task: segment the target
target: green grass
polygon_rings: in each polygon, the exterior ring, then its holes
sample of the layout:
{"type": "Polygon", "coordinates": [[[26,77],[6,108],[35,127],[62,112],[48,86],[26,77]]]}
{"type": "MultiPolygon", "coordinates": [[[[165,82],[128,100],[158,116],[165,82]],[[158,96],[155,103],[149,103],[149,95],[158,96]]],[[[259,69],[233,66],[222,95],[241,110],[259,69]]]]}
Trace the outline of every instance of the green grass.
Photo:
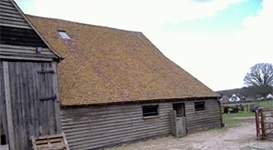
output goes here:
{"type": "MultiPolygon", "coordinates": [[[[243,117],[248,117],[255,116],[255,113],[253,112],[247,112],[245,109],[245,112],[234,113],[222,114],[223,119],[223,123],[224,123],[226,127],[233,127],[238,126],[243,122],[247,120],[243,119],[239,119],[243,117]]],[[[273,100],[267,100],[265,101],[259,101],[258,103],[256,102],[248,102],[240,103],[243,105],[249,105],[255,104],[261,106],[265,108],[273,108],[273,100]]],[[[233,106],[237,104],[235,104],[225,104],[221,106],[233,106]]]]}
{"type": "MultiPolygon", "coordinates": [[[[254,104],[267,108],[273,108],[273,100],[267,100],[263,101],[251,102],[246,102],[240,103],[243,105],[249,105],[254,104]]],[[[222,104],[222,106],[233,106],[237,104],[235,104],[222,104]]]]}
{"type": "Polygon", "coordinates": [[[240,112],[238,113],[232,113],[226,114],[222,114],[223,119],[223,123],[224,123],[226,127],[233,127],[238,126],[245,120],[239,119],[237,118],[244,117],[250,117],[255,116],[255,113],[251,112],[240,112]]]}

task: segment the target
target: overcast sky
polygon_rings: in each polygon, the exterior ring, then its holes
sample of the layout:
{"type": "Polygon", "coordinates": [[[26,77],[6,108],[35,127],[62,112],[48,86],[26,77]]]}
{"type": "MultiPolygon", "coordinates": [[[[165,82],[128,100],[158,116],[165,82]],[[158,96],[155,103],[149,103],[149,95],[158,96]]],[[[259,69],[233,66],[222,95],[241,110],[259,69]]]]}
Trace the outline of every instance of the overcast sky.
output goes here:
{"type": "Polygon", "coordinates": [[[48,0],[15,0],[24,13],[40,16],[63,19],[73,21],[128,30],[143,32],[149,39],[166,56],[194,76],[213,90],[220,90],[236,88],[240,88],[244,86],[243,78],[253,65],[264,62],[273,64],[273,0],[133,0],[48,0]]]}

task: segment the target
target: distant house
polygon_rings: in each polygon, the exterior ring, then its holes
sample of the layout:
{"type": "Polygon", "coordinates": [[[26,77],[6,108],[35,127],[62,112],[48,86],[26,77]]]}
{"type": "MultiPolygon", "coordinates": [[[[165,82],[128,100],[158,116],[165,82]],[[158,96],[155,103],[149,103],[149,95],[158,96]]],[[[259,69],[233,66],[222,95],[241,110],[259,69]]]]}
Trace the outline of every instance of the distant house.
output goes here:
{"type": "Polygon", "coordinates": [[[52,50],[48,44],[42,39],[21,11],[13,1],[7,0],[1,0],[0,3],[0,59],[0,138],[0,149],[2,150],[2,146],[7,147],[11,150],[31,150],[30,139],[31,136],[39,136],[56,134],[61,132],[59,93],[57,78],[57,64],[61,58],[57,52],[52,50]]]}
{"type": "Polygon", "coordinates": [[[240,98],[235,94],[233,94],[229,99],[230,102],[236,102],[240,101],[240,98]]]}
{"type": "Polygon", "coordinates": [[[183,127],[188,133],[192,133],[201,130],[221,127],[222,122],[220,108],[219,95],[214,92],[184,70],[164,56],[142,33],[78,23],[69,21],[31,16],[28,17],[30,21],[51,46],[65,58],[58,66],[62,109],[61,108],[62,129],[66,135],[71,149],[92,149],[160,135],[167,135],[171,133],[169,112],[176,109],[177,115],[185,118],[186,123],[183,127]]]}
{"type": "Polygon", "coordinates": [[[268,94],[266,98],[268,100],[269,100],[273,99],[273,95],[269,94],[268,94]]]}

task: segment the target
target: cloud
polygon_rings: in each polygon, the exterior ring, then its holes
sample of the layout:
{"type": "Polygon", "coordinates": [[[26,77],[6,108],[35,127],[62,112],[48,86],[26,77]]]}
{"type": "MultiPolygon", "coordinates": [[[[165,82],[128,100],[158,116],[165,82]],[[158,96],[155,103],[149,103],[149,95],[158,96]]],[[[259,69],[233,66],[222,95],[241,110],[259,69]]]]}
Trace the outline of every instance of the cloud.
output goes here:
{"type": "Polygon", "coordinates": [[[213,0],[192,0],[195,2],[208,2],[213,0]]]}
{"type": "Polygon", "coordinates": [[[261,59],[264,61],[271,61],[272,63],[272,58],[269,58],[272,56],[273,44],[272,40],[273,38],[273,29],[272,31],[273,24],[272,20],[273,12],[272,7],[273,9],[273,1],[271,0],[263,0],[262,4],[263,8],[263,9],[259,11],[257,15],[253,16],[254,15],[247,17],[243,22],[244,28],[245,29],[240,32],[237,33],[238,39],[241,43],[240,45],[242,45],[242,49],[246,50],[250,52],[252,51],[254,52],[258,51],[259,53],[256,54],[254,60],[260,61],[261,59]]]}
{"type": "Polygon", "coordinates": [[[248,0],[214,0],[203,2],[191,0],[140,0],[136,1],[120,0],[78,0],[77,2],[64,0],[30,0],[26,1],[16,0],[25,13],[41,16],[57,18],[97,25],[113,27],[122,29],[140,31],[144,33],[166,56],[214,90],[242,87],[244,75],[252,65],[261,61],[272,62],[272,31],[272,0],[263,0],[263,9],[255,15],[247,17],[243,22],[244,29],[234,35],[223,36],[208,34],[197,34],[173,32],[167,32],[162,30],[162,26],[167,22],[176,23],[201,19],[217,16],[219,12],[225,10],[231,5],[240,4],[248,0]]]}
{"type": "Polygon", "coordinates": [[[59,0],[33,0],[28,1],[16,0],[22,6],[27,4],[32,7],[25,8],[24,12],[30,14],[48,17],[52,17],[76,21],[87,23],[120,28],[130,30],[136,30],[140,31],[147,30],[159,30],[164,23],[168,21],[171,21],[176,23],[185,20],[192,20],[205,17],[214,16],[218,11],[223,10],[229,5],[242,2],[244,0],[235,0],[221,1],[223,0],[208,1],[205,3],[197,3],[190,0],[148,0],[129,1],[127,0],[117,0],[113,1],[111,0],[78,0],[77,3],[75,1],[59,0]]]}

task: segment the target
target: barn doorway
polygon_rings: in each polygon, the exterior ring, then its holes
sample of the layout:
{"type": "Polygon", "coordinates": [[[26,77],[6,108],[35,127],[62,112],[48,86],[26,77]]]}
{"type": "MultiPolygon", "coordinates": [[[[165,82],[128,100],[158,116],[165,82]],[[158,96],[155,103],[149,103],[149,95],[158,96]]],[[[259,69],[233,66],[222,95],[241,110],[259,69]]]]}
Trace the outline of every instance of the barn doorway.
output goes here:
{"type": "Polygon", "coordinates": [[[4,77],[0,77],[1,89],[3,88],[6,92],[1,91],[0,108],[4,113],[0,115],[0,127],[1,141],[0,145],[9,145],[9,150],[26,150],[31,149],[30,140],[29,140],[31,136],[41,136],[57,134],[60,130],[58,123],[59,106],[56,100],[56,75],[57,77],[56,70],[51,63],[21,62],[17,62],[4,62],[2,65],[4,77]]]}
{"type": "Polygon", "coordinates": [[[174,103],[173,106],[173,110],[175,110],[177,114],[177,117],[185,117],[185,107],[184,103],[174,103]]]}
{"type": "Polygon", "coordinates": [[[171,128],[172,135],[176,137],[182,137],[186,136],[186,125],[185,108],[185,104],[183,103],[174,103],[173,106],[173,110],[170,111],[171,128]]]}

